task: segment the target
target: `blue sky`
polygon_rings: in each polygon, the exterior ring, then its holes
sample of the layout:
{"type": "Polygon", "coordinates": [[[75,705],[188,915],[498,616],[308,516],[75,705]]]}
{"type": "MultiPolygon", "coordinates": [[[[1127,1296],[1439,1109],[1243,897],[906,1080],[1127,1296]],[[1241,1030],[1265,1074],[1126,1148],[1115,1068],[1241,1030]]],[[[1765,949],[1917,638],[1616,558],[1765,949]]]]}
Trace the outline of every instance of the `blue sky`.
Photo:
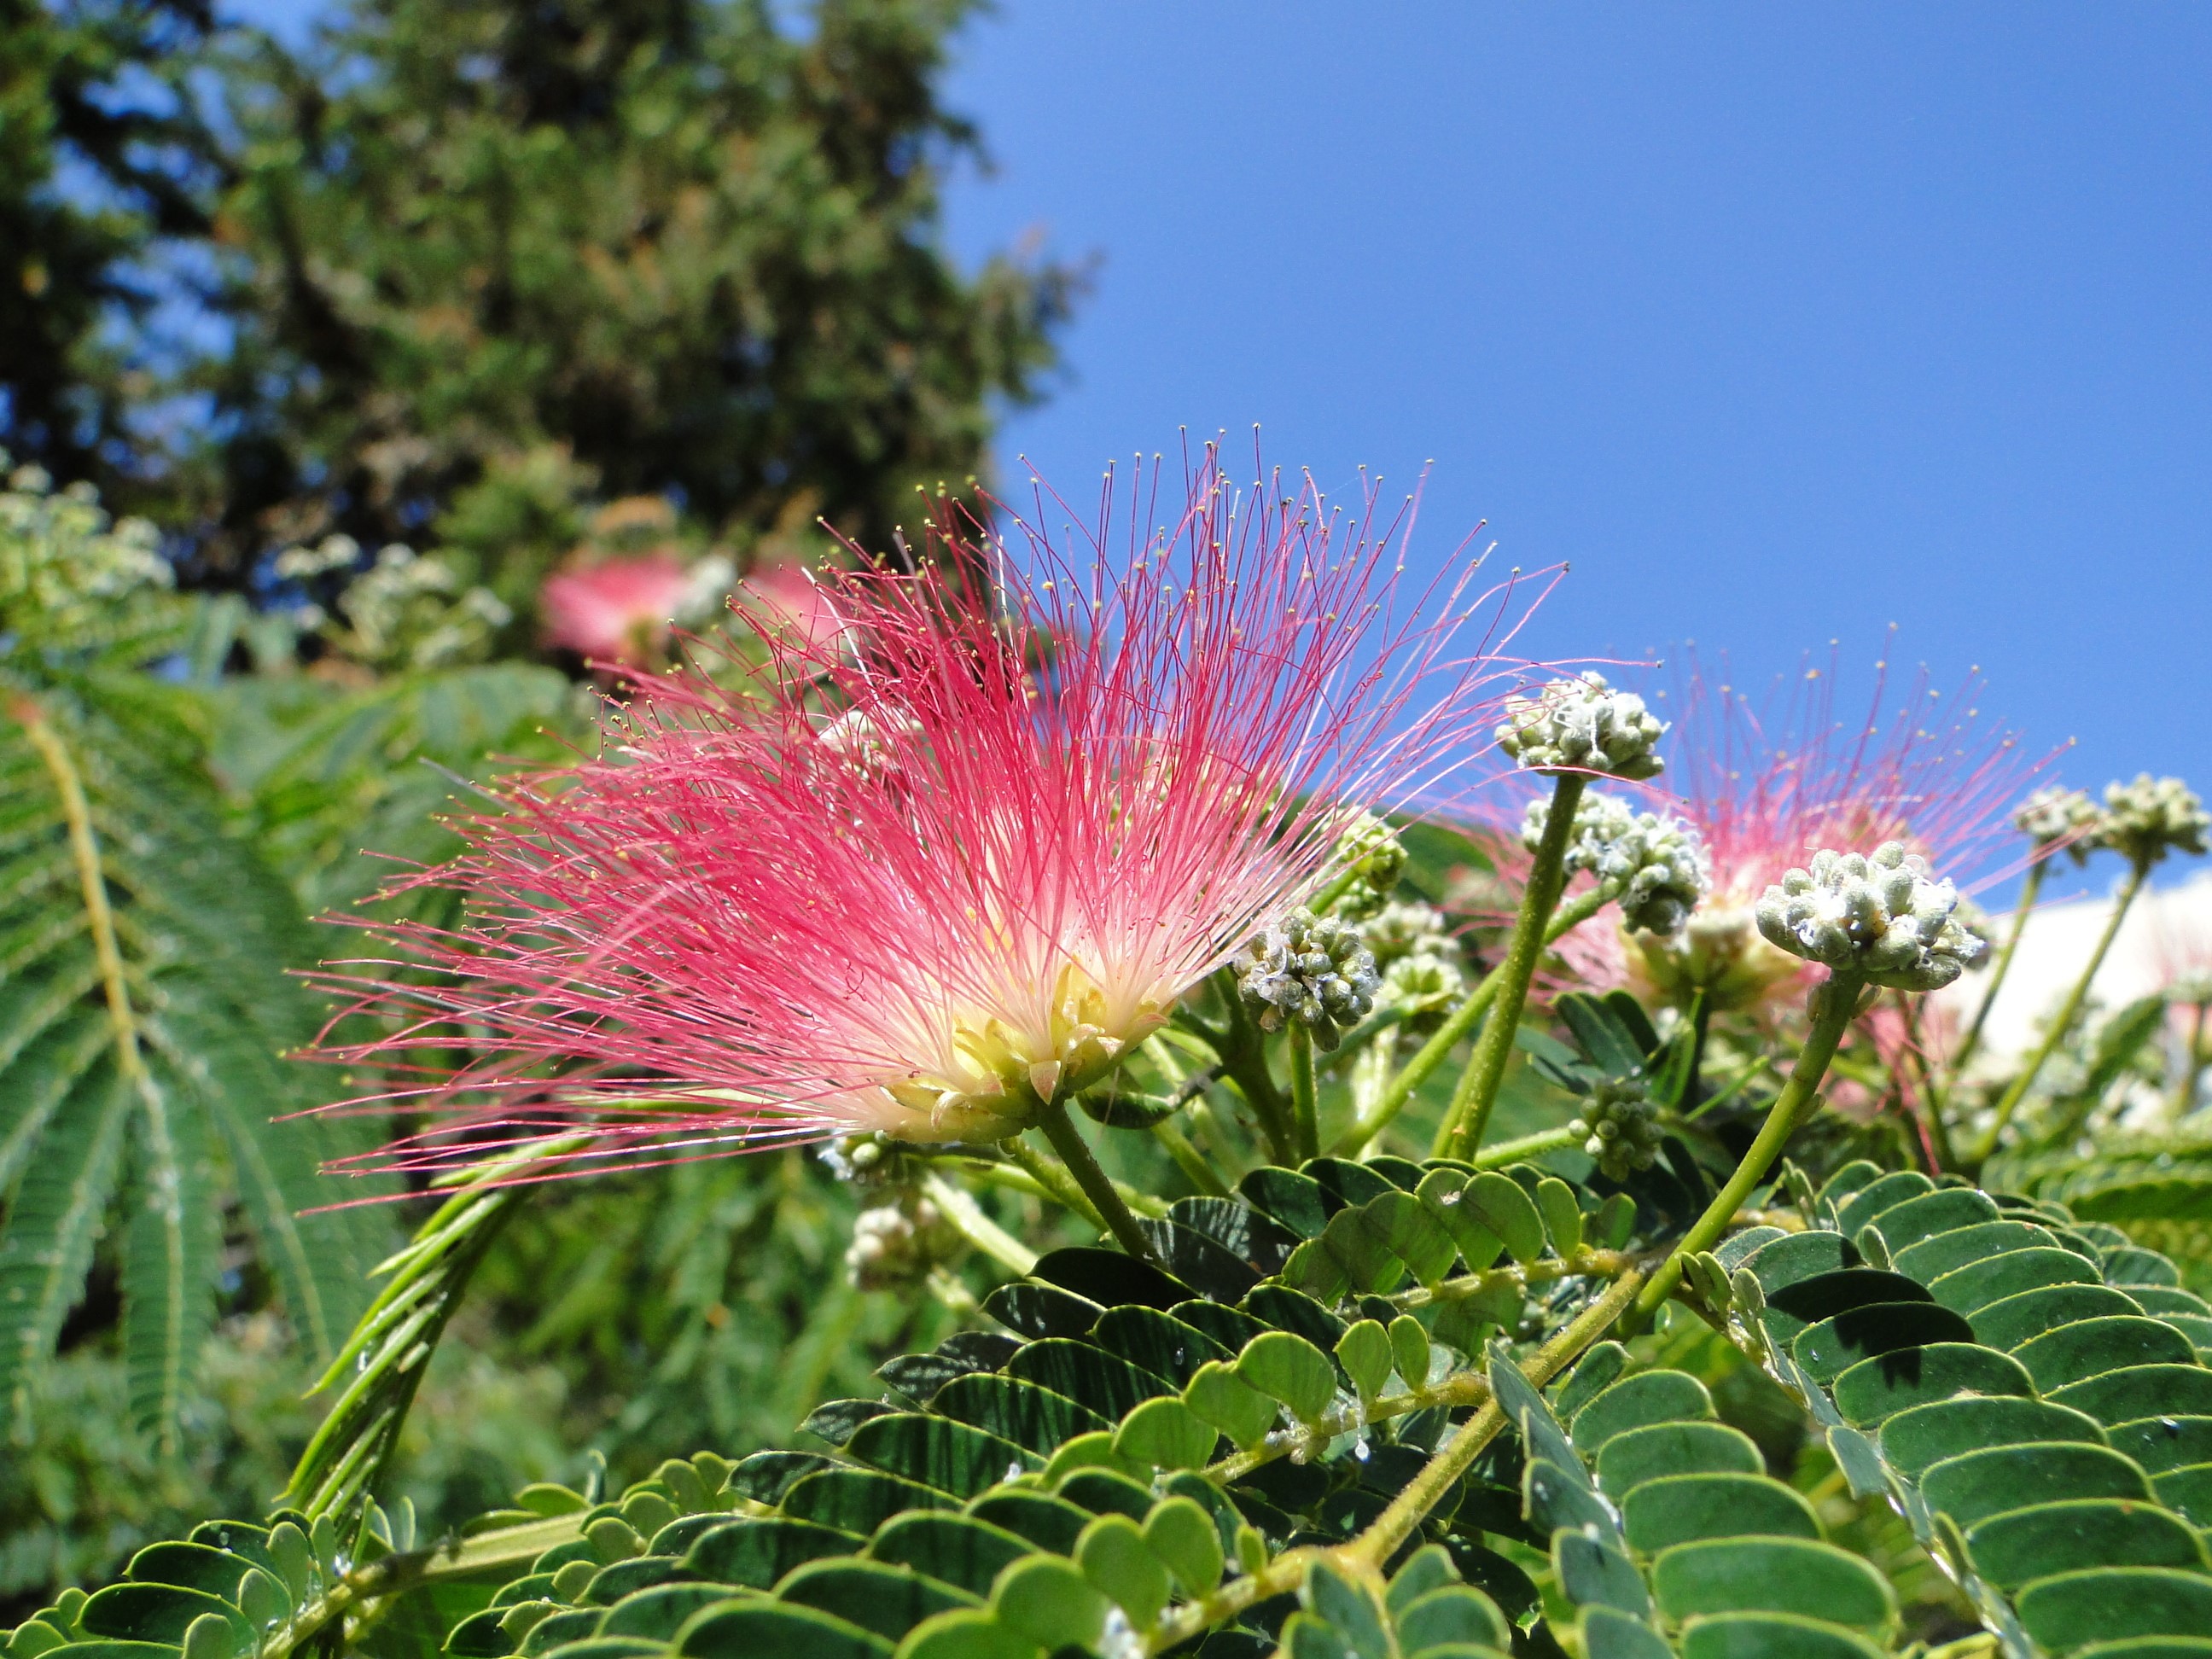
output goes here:
{"type": "Polygon", "coordinates": [[[1000,170],[952,189],[950,234],[969,258],[1029,233],[1060,256],[1101,255],[1097,288],[1067,341],[1071,374],[1048,404],[1010,420],[1001,448],[1087,493],[1106,459],[1224,428],[1343,490],[1366,463],[1398,490],[1433,459],[1416,551],[1440,560],[1481,520],[1503,564],[1573,563],[1531,638],[1547,655],[1729,653],[1739,685],[1765,681],[1837,639],[1847,670],[1868,670],[1895,622],[1898,657],[1950,685],[1978,664],[1991,684],[1984,702],[2043,749],[2076,738],[2060,774],[2087,787],[2146,768],[2212,784],[2212,9],[2172,5],[1546,6],[1011,0],[963,35],[950,100],[981,121],[1000,170]]]}
{"type": "MultiPolygon", "coordinates": [[[[1248,0],[1006,0],[963,34],[947,98],[981,123],[999,171],[953,181],[948,235],[967,259],[1030,235],[1058,256],[1102,259],[1051,400],[1007,422],[1001,474],[1021,455],[1081,495],[1108,459],[1222,429],[1348,492],[1365,464],[1401,490],[1432,460],[1416,554],[1441,562],[1480,520],[1500,566],[1573,565],[1527,642],[1550,657],[1729,655],[1737,685],[1762,684],[1837,647],[1861,692],[1893,622],[1897,661],[1952,686],[1978,664],[1990,684],[1982,703],[2040,750],[2077,738],[2059,774],[2089,787],[2144,769],[2212,783],[2212,8],[2178,4],[1537,5],[1248,0]]],[[[246,0],[236,9],[295,33],[319,5],[246,0]]]]}

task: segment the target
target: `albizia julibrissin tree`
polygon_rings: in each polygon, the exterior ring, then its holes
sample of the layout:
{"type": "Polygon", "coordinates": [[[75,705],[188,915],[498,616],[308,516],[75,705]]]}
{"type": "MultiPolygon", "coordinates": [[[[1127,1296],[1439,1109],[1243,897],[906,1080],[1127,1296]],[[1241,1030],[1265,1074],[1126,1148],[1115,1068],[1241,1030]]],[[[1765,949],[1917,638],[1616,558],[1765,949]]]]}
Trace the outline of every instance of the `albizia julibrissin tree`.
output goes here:
{"type": "MultiPolygon", "coordinates": [[[[332,1054],[367,1072],[357,1108],[417,1117],[371,1164],[453,1182],[325,1378],[334,1400],[266,1528],[220,1522],[133,1560],[130,1582],[49,1607],[9,1637],[9,1659],[112,1659],[118,1640],[191,1659],[373,1652],[391,1659],[713,1659],[727,1653],[942,1659],[1293,1655],[1877,1659],[1895,1651],[2109,1659],[2196,1651],[2212,1621],[2212,1309],[2116,1224],[2186,1201],[2193,1119],[2169,1125],[2157,1164],[2089,1185],[2077,1143],[2141,1109],[2040,1051],[1995,1079],[1854,1032],[1960,983],[1988,954],[1946,866],[1979,842],[2000,783],[1965,742],[1824,745],[1826,723],[1741,792],[1692,786],[1662,817],[1589,793],[1666,787],[1669,726],[1638,694],[1586,672],[1487,698],[1514,596],[1402,592],[1396,526],[1267,475],[1241,489],[1208,453],[1176,492],[1137,486],[1085,537],[1045,533],[1075,514],[1046,497],[997,537],[956,519],[914,572],[824,577],[817,603],[765,606],[751,646],[664,677],[629,671],[599,755],[511,783],[463,830],[464,854],[400,883],[458,892],[459,921],[389,927],[332,1054]],[[856,1290],[933,1298],[957,1329],[806,1418],[799,1447],[669,1461],[618,1497],[545,1485],[434,1543],[371,1497],[432,1351],[493,1232],[550,1178],[807,1139],[866,1197],[845,1257],[856,1290]],[[1438,799],[1493,748],[1547,798],[1503,953],[1485,961],[1449,934],[1437,836],[1375,815],[1438,799]],[[1639,933],[1671,937],[1747,902],[1759,946],[1784,963],[1759,1006],[1581,979],[1562,944],[1611,908],[1639,933]],[[1800,1407],[1790,1455],[1818,1510],[1725,1416],[1747,1408],[1679,1366],[1760,1368],[1800,1407]],[[1832,1076],[1893,1096],[1910,1065],[1929,1118],[1924,1138],[1824,1110],[1832,1076]],[[1978,1187],[2009,1167],[2045,1197],[1978,1187]]],[[[2033,856],[2111,850],[2131,872],[2204,848],[2210,819],[2179,781],[2143,779],[2094,803],[2036,798],[2022,825],[2033,856]]],[[[1792,1415],[1766,1390],[1754,1422],[1771,1439],[1792,1415]]]]}

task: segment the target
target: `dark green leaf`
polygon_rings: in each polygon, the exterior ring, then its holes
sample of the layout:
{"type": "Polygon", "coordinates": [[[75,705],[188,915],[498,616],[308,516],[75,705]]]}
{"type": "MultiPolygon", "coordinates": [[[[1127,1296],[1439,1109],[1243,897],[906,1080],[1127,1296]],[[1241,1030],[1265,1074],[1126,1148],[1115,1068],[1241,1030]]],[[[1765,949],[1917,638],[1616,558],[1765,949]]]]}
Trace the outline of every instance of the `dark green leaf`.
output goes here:
{"type": "Polygon", "coordinates": [[[798,1568],[778,1584],[775,1593],[778,1601],[834,1613],[895,1644],[923,1619],[953,1607],[980,1606],[981,1598],[905,1567],[876,1560],[822,1560],[798,1568]]]}
{"type": "Polygon", "coordinates": [[[1652,1555],[1677,1544],[1753,1534],[1820,1539],[1822,1532],[1810,1506],[1793,1491],[1777,1481],[1761,1477],[1732,1474],[1697,1474],[1645,1482],[1626,1495],[1621,1504],[1624,1530],[1632,1549],[1652,1555]]]}
{"type": "Polygon", "coordinates": [[[1601,1392],[1576,1416],[1573,1436],[1575,1446],[1585,1459],[1600,1455],[1607,1442],[1617,1435],[1658,1423],[1707,1419],[1715,1415],[1711,1398],[1697,1380],[1679,1370],[1656,1370],[1629,1376],[1601,1392]]]}
{"type": "MultiPolygon", "coordinates": [[[[1017,1443],[941,1416],[901,1413],[872,1419],[856,1431],[844,1449],[849,1457],[957,1498],[969,1498],[1023,1469],[1041,1468],[1044,1458],[1017,1443]]],[[[786,1508],[794,1494],[787,1494],[786,1508]]]]}
{"type": "Polygon", "coordinates": [[[2141,1468],[2105,1447],[2078,1443],[2034,1443],[1990,1448],[1963,1454],[1929,1468],[1922,1476],[1922,1490],[1929,1506],[1968,1530],[1990,1516],[2033,1504],[2081,1498],[2112,1498],[2148,1501],[2152,1494],[2141,1468]]]}
{"type": "Polygon", "coordinates": [[[1679,1621],[1699,1615],[1740,1612],[1782,1613],[1864,1630],[1885,1630],[1896,1618],[1895,1599],[1887,1581],[1866,1562],[1830,1545],[1797,1539],[1736,1539],[1683,1544],[1660,1554],[1652,1564],[1652,1583],[1656,1601],[1668,1619],[1679,1621]]]}
{"type": "Polygon", "coordinates": [[[757,1659],[763,1654],[805,1654],[810,1659],[890,1659],[893,1644],[859,1626],[812,1608],[781,1604],[761,1599],[735,1601],[702,1610],[686,1624],[672,1644],[672,1651],[689,1659],[757,1659]]]}
{"type": "Polygon", "coordinates": [[[2027,1586],[2018,1597],[2019,1617],[2029,1634],[2046,1649],[2062,1652],[2089,1643],[2146,1636],[2202,1636],[2212,1628],[2212,1577],[2151,1568],[2100,1568],[2057,1576],[2027,1586]]]}
{"type": "Polygon", "coordinates": [[[1036,1546],[1015,1534],[973,1516],[924,1511],[904,1514],[886,1523],[869,1542],[866,1553],[872,1559],[907,1566],[932,1578],[986,1596],[998,1573],[1012,1562],[1030,1553],[1036,1546]]]}

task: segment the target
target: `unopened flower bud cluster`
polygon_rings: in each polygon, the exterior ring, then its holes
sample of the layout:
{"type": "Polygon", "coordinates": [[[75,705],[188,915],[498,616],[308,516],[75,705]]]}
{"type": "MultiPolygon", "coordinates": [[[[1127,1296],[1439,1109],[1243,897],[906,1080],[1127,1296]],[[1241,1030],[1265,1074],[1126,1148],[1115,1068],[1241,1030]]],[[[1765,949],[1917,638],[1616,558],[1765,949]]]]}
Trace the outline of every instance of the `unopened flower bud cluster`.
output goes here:
{"type": "Polygon", "coordinates": [[[1339,874],[1351,878],[1329,907],[1331,914],[1349,921],[1361,921],[1382,910],[1398,885],[1407,861],[1407,851],[1389,823],[1377,817],[1362,811],[1338,840],[1332,861],[1339,874]]]}
{"type": "Polygon", "coordinates": [[[863,1209],[854,1218],[852,1238],[843,1258],[849,1278],[855,1287],[865,1291],[900,1289],[914,1285],[959,1250],[962,1239],[927,1196],[908,1192],[893,1202],[863,1209]]]}
{"type": "Polygon", "coordinates": [[[2096,834],[2102,815],[2086,792],[2054,784],[2038,788],[2014,813],[2014,825],[2032,842],[2038,855],[2045,855],[2062,845],[2077,865],[2086,862],[2088,853],[2098,844],[2096,834]]]}
{"type": "Polygon", "coordinates": [[[1247,945],[1233,963],[1241,996],[1264,1031],[1278,1031],[1294,1021],[1308,1029],[1316,1047],[1331,1050],[1339,1044],[1343,1030],[1370,1014],[1380,981],[1375,959],[1358,927],[1333,917],[1318,918],[1301,906],[1247,945]]]}
{"type": "Polygon", "coordinates": [[[1495,732],[1500,748],[1524,769],[1547,772],[1571,770],[1600,773],[1633,781],[1656,776],[1664,765],[1654,750],[1667,726],[1649,713],[1642,698],[1634,693],[1613,691],[1602,676],[1591,672],[1550,683],[1534,697],[1510,697],[1506,703],[1507,720],[1495,732]]]}
{"type": "Polygon", "coordinates": [[[1792,868],[1759,899],[1755,914],[1760,933],[1769,942],[1790,953],[1877,985],[1907,991],[1933,991],[1955,980],[1984,946],[1955,917],[1959,898],[1950,881],[1932,879],[1926,862],[1893,841],[1883,844],[1870,856],[1824,849],[1814,854],[1809,868],[1792,868]]]}
{"type": "Polygon", "coordinates": [[[2212,824],[2198,796],[2177,778],[2154,779],[2145,772],[2130,783],[2107,785],[2097,842],[2144,867],[2155,864],[2173,850],[2197,855],[2208,851],[2207,833],[2212,824]]]}
{"type": "MultiPolygon", "coordinates": [[[[1381,981],[1374,999],[1379,1006],[1440,1010],[1464,995],[1468,981],[1461,951],[1450,936],[1443,913],[1423,902],[1389,903],[1360,929],[1380,972],[1381,981]]],[[[1416,1031],[1434,1022],[1415,1016],[1407,1021],[1406,1029],[1416,1031]]]]}
{"type": "MultiPolygon", "coordinates": [[[[1590,872],[1607,896],[1618,901],[1626,927],[1668,936],[1679,931],[1711,886],[1710,859],[1694,828],[1680,817],[1638,811],[1615,797],[1588,791],[1577,807],[1573,835],[1565,854],[1565,870],[1590,872]]],[[[1540,842],[1548,816],[1548,802],[1538,801],[1530,805],[1522,830],[1523,842],[1533,851],[1540,842]]]]}
{"type": "Polygon", "coordinates": [[[1660,1148],[1662,1137],[1654,1105],[1640,1085],[1608,1080],[1598,1084],[1579,1107],[1577,1117],[1565,1126],[1570,1133],[1583,1137],[1582,1150],[1597,1162],[1601,1172],[1614,1182],[1625,1181],[1632,1173],[1651,1166],[1660,1148]]]}

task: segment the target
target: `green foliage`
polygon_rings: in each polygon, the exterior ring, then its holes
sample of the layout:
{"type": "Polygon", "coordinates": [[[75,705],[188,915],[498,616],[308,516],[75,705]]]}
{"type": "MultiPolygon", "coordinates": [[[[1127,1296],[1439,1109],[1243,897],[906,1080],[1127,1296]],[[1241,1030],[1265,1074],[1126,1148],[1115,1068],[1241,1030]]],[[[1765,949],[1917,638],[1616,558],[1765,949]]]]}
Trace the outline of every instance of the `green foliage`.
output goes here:
{"type": "Polygon", "coordinates": [[[65,6],[13,0],[0,7],[0,445],[72,478],[126,479],[135,469],[118,459],[143,453],[147,441],[131,418],[143,396],[150,344],[136,332],[147,323],[156,295],[145,267],[162,240],[206,236],[205,197],[216,146],[185,86],[212,19],[204,0],[81,0],[65,6]]]}
{"type": "MultiPolygon", "coordinates": [[[[1401,1278],[1328,1305],[1276,1283],[1265,1269],[1280,1256],[1244,1204],[1186,1199],[1158,1225],[1194,1237],[1184,1258],[1241,1267],[1211,1295],[1119,1254],[1081,1246],[1048,1253],[1031,1278],[986,1299],[998,1332],[968,1331],[882,1366],[879,1396],[830,1403],[809,1418],[806,1432],[823,1449],[668,1463],[612,1501],[538,1486],[469,1528],[459,1559],[409,1553],[392,1523],[370,1515],[349,1589],[333,1585],[304,1515],[276,1631],[259,1636],[259,1653],[287,1652],[349,1606],[375,1606],[381,1583],[434,1578],[442,1602],[404,1598],[378,1640],[488,1656],[618,1638],[675,1649],[746,1636],[796,1652],[1038,1652],[1176,1617],[1287,1550],[1358,1534],[1431,1460],[1453,1413],[1488,1392],[1479,1340],[1496,1320],[1460,1320],[1473,1353],[1429,1333],[1477,1273],[1471,1268],[1427,1289],[1401,1278]],[[1216,1436],[1214,1380],[1226,1372],[1268,1404],[1269,1425],[1245,1449],[1216,1436]],[[1330,1357],[1391,1318],[1364,1390],[1330,1357]],[[399,1553],[383,1558],[380,1528],[399,1553]]],[[[1375,1594],[1297,1580],[1306,1625],[1339,1626],[1362,1607],[1410,1654],[1472,1637],[1501,1650],[1538,1612],[1537,1587],[1484,1533],[1500,1523],[1518,1534],[1517,1453],[1478,1470],[1390,1562],[1396,1574],[1375,1594]]],[[[61,1635],[116,1640],[126,1626],[174,1647],[204,1601],[103,1591],[61,1635]]],[[[1276,1186],[1267,1227],[1295,1235],[1332,1206],[1333,1169],[1318,1165],[1276,1186]]],[[[1540,1282],[1516,1308],[1490,1304],[1509,1328],[1583,1304],[1607,1281],[1585,1273],[1540,1282]]],[[[1286,1594],[1247,1608],[1254,1632],[1277,1630],[1295,1605],[1286,1594]]],[[[132,1578],[206,1590],[154,1557],[132,1578]]],[[[234,1532],[234,1553],[277,1554],[275,1533],[234,1532]]],[[[246,1589],[235,1581],[212,1592],[242,1618],[246,1589]]],[[[1411,1188],[1437,1171],[1406,1166],[1411,1188]]]]}
{"type": "Polygon", "coordinates": [[[313,1347],[333,1352],[351,1321],[373,1229],[355,1215],[301,1218],[319,1196],[317,1169],[346,1143],[327,1121],[271,1122],[323,1100],[314,1077],[279,1062],[321,1024],[314,1002],[284,971],[313,956],[295,896],[249,846],[227,833],[222,804],[204,767],[197,703],[132,672],[149,653],[190,643],[196,616],[161,592],[161,568],[128,528],[111,532],[89,496],[48,496],[42,478],[21,476],[0,501],[0,591],[9,630],[0,667],[7,719],[0,724],[0,1182],[9,1199],[0,1232],[0,1396],[9,1423],[20,1423],[35,1373],[79,1297],[98,1249],[112,1252],[118,1276],[132,1416],[170,1443],[215,1307],[228,1192],[301,1333],[313,1347]]]}
{"type": "Polygon", "coordinates": [[[520,6],[506,0],[384,0],[346,11],[304,63],[266,46],[231,64],[230,103],[245,131],[217,210],[229,237],[236,345],[210,381],[235,422],[218,556],[242,568],[272,534],[299,542],[343,530],[369,548],[415,538],[424,522],[510,605],[526,605],[542,571],[580,539],[582,498],[675,493],[742,553],[809,544],[817,514],[875,548],[912,516],[912,492],[981,471],[992,398],[1034,396],[1074,284],[1066,270],[994,258],[969,279],[935,245],[941,171],[975,147],[973,129],[938,106],[935,83],[963,0],[830,0],[798,21],[755,0],[520,6]]]}

